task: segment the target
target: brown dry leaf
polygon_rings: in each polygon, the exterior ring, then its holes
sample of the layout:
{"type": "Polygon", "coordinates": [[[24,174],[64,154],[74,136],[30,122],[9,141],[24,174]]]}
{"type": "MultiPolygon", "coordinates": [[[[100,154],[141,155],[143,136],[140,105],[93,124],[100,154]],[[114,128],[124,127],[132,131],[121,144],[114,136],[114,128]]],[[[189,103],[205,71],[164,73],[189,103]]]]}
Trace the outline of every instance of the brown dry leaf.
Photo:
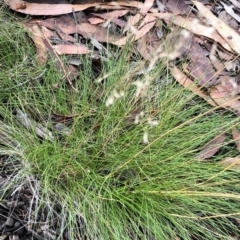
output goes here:
{"type": "MultiPolygon", "coordinates": [[[[128,13],[130,11],[128,10],[115,10],[117,11],[113,11],[108,13],[92,13],[92,15],[99,17],[102,19],[109,21],[107,22],[112,22],[121,27],[124,28],[127,24],[124,20],[117,18],[124,15],[128,13]]],[[[88,20],[91,22],[91,21],[89,18],[88,20]]]]}
{"type": "Polygon", "coordinates": [[[188,14],[190,12],[190,8],[189,7],[184,1],[174,0],[164,0],[162,1],[165,6],[172,12],[176,14],[188,14]]]}
{"type": "MultiPolygon", "coordinates": [[[[32,39],[36,47],[36,54],[38,61],[41,65],[45,65],[47,61],[48,55],[48,50],[44,42],[45,37],[39,26],[37,25],[23,24],[23,27],[27,29],[30,33],[29,35],[32,39]]],[[[49,32],[47,33],[46,31],[46,34],[49,34],[49,32]]]]}
{"type": "Polygon", "coordinates": [[[236,53],[240,54],[240,47],[239,43],[240,41],[240,37],[238,33],[231,28],[221,20],[214,15],[210,10],[201,3],[196,1],[193,1],[193,2],[198,9],[199,11],[209,22],[218,32],[225,40],[228,44],[236,53]]]}
{"type": "Polygon", "coordinates": [[[225,10],[231,17],[239,22],[240,22],[240,18],[239,14],[235,13],[234,10],[234,6],[225,4],[225,3],[221,1],[221,4],[224,6],[225,10]]]}
{"type": "Polygon", "coordinates": [[[238,73],[240,69],[239,66],[240,66],[239,63],[240,63],[239,61],[240,59],[234,58],[236,59],[233,59],[229,61],[224,61],[223,64],[224,64],[227,71],[232,72],[238,73]]]}
{"type": "Polygon", "coordinates": [[[217,52],[220,59],[230,61],[234,58],[234,54],[226,51],[222,51],[224,50],[222,49],[217,48],[217,52]]]}
{"type": "Polygon", "coordinates": [[[238,151],[240,152],[240,132],[235,128],[232,129],[233,140],[235,141],[236,145],[238,151]]]}
{"type": "Polygon", "coordinates": [[[240,93],[240,86],[237,84],[236,79],[236,78],[228,76],[227,74],[220,76],[219,79],[221,83],[221,85],[225,87],[227,90],[230,96],[235,97],[240,93]]]}
{"type": "Polygon", "coordinates": [[[110,32],[108,29],[103,28],[100,26],[96,26],[89,23],[84,22],[78,23],[80,24],[75,24],[74,20],[66,16],[62,16],[60,17],[54,18],[50,18],[43,20],[38,20],[37,23],[42,26],[44,26],[52,30],[60,29],[60,30],[66,34],[71,34],[78,33],[82,35],[85,39],[93,38],[100,42],[107,42],[112,43],[121,39],[121,36],[115,33],[110,32]]]}
{"type": "Polygon", "coordinates": [[[98,17],[91,17],[93,18],[89,18],[88,21],[92,24],[94,25],[102,23],[106,20],[103,19],[98,17]]]}
{"type": "Polygon", "coordinates": [[[154,3],[154,0],[145,0],[145,1],[143,5],[140,10],[140,14],[144,15],[148,13],[149,9],[150,10],[154,3]]]}
{"type": "Polygon", "coordinates": [[[151,60],[151,58],[155,55],[159,48],[160,43],[161,43],[157,35],[157,31],[156,33],[155,29],[151,29],[151,31],[147,34],[145,35],[137,41],[137,48],[139,52],[142,56],[144,58],[147,60],[151,60]]]}
{"type": "Polygon", "coordinates": [[[78,21],[78,23],[81,22],[87,22],[88,24],[89,20],[88,22],[88,17],[86,16],[85,11],[81,11],[77,12],[72,13],[74,14],[70,14],[66,15],[68,16],[72,19],[74,19],[74,20],[75,25],[78,21]]]}
{"type": "Polygon", "coordinates": [[[190,73],[194,78],[198,79],[198,84],[201,86],[208,87],[214,85],[216,85],[217,81],[216,76],[216,72],[213,67],[210,61],[206,56],[204,52],[202,47],[196,42],[195,37],[191,47],[191,50],[188,55],[190,57],[191,61],[191,62],[188,67],[190,73]]]}
{"type": "Polygon", "coordinates": [[[226,109],[231,109],[238,115],[240,115],[240,100],[239,102],[240,97],[235,97],[231,96],[231,91],[230,93],[226,86],[223,86],[222,84],[216,86],[210,90],[210,95],[215,102],[220,106],[226,109]]]}
{"type": "Polygon", "coordinates": [[[128,7],[141,8],[143,5],[143,3],[136,1],[127,1],[109,2],[106,4],[102,4],[98,2],[86,4],[71,4],[69,3],[65,0],[53,0],[49,1],[52,3],[48,3],[47,4],[45,0],[39,0],[34,2],[36,3],[27,2],[19,0],[4,0],[7,5],[13,10],[19,12],[30,15],[36,15],[53,16],[71,13],[73,12],[82,11],[91,7],[94,7],[98,9],[114,9],[128,7]]]}
{"type": "Polygon", "coordinates": [[[204,160],[210,158],[216,154],[223,145],[225,141],[225,133],[223,133],[217,136],[205,145],[202,150],[198,153],[196,157],[200,160],[204,160]]]}
{"type": "Polygon", "coordinates": [[[174,60],[177,58],[187,54],[190,50],[189,45],[190,47],[192,43],[192,39],[193,35],[188,31],[184,29],[180,29],[179,27],[174,27],[172,32],[167,35],[165,40],[161,47],[160,52],[159,58],[166,58],[170,60],[174,60]]]}
{"type": "Polygon", "coordinates": [[[137,31],[137,26],[136,26],[139,21],[142,20],[143,16],[139,13],[135,14],[134,16],[130,16],[128,19],[127,24],[124,29],[123,32],[124,34],[126,31],[130,31],[132,33],[136,33],[137,31]]]}
{"type": "Polygon", "coordinates": [[[60,44],[62,45],[57,45],[53,46],[54,50],[56,51],[58,55],[69,54],[84,54],[91,53],[92,51],[88,49],[85,45],[79,44],[60,44]]]}
{"type": "MultiPolygon", "coordinates": [[[[133,40],[135,41],[141,38],[152,29],[155,24],[156,18],[150,15],[146,15],[144,19],[143,20],[142,27],[138,30],[137,31],[134,35],[133,40]]],[[[117,41],[113,42],[110,43],[120,46],[124,45],[129,41],[129,37],[127,36],[128,37],[123,37],[123,38],[117,41]]]]}
{"type": "Polygon", "coordinates": [[[228,0],[231,1],[233,5],[234,5],[238,8],[240,8],[240,2],[239,2],[236,0],[228,0]]]}
{"type": "Polygon", "coordinates": [[[21,0],[14,0],[16,1],[12,0],[4,0],[5,4],[9,5],[9,7],[13,10],[18,11],[22,11],[20,10],[26,9],[27,5],[26,7],[26,2],[21,0]]]}
{"type": "Polygon", "coordinates": [[[202,91],[199,88],[196,83],[195,83],[182,72],[175,66],[171,67],[170,68],[171,72],[173,76],[181,85],[190,90],[196,94],[201,97],[211,105],[213,106],[217,106],[213,100],[202,91]]]}
{"type": "Polygon", "coordinates": [[[140,29],[137,26],[138,22],[139,24],[140,20],[142,20],[144,15],[146,15],[148,11],[149,11],[152,6],[154,2],[154,0],[146,0],[142,6],[138,14],[137,12],[134,16],[130,16],[128,19],[127,25],[124,29],[123,32],[125,32],[129,30],[133,33],[136,34],[137,30],[137,28],[140,29]]]}
{"type": "MultiPolygon", "coordinates": [[[[125,15],[130,11],[128,10],[115,10],[117,11],[113,11],[106,13],[92,13],[92,14],[101,18],[105,20],[106,20],[110,21],[123,28],[124,27],[128,24],[124,21],[120,19],[117,19],[120,17],[125,15]]],[[[87,19],[91,22],[89,23],[92,23],[91,20],[92,19],[87,19]]]]}
{"type": "MultiPolygon", "coordinates": [[[[44,36],[44,38],[48,38],[49,39],[54,36],[54,31],[50,30],[49,29],[44,27],[43,25],[42,27],[37,25],[36,26],[40,27],[41,30],[44,36]]],[[[29,25],[31,25],[31,22],[29,22],[29,25]]]]}
{"type": "MultiPolygon", "coordinates": [[[[66,42],[70,42],[75,43],[76,42],[76,38],[73,37],[67,34],[66,34],[59,29],[55,30],[55,31],[60,38],[64,41],[66,42]]],[[[42,28],[44,28],[43,26],[42,28]]],[[[46,34],[45,35],[46,37],[46,34]]],[[[49,37],[48,38],[49,40],[49,37]]]]}
{"type": "MultiPolygon", "coordinates": [[[[118,9],[118,7],[121,9],[123,9],[123,7],[135,8],[140,9],[143,7],[144,3],[137,1],[111,1],[107,2],[107,4],[103,4],[101,8],[101,6],[100,4],[101,9],[105,9],[103,8],[108,6],[110,6],[108,7],[112,6],[112,9],[118,9]]],[[[99,3],[98,4],[99,6],[99,3]]],[[[75,7],[75,4],[74,5],[75,7]]]]}
{"type": "Polygon", "coordinates": [[[224,22],[230,26],[228,27],[230,27],[235,30],[238,30],[238,25],[239,25],[237,21],[233,18],[225,11],[221,11],[218,15],[218,18],[222,20],[224,22]]]}
{"type": "MultiPolygon", "coordinates": [[[[62,16],[57,17],[49,18],[42,20],[38,20],[35,22],[41,26],[47,27],[47,28],[55,31],[56,30],[60,30],[64,33],[67,34],[71,34],[76,32],[76,28],[76,24],[73,19],[67,16],[62,15],[62,16]],[[75,30],[72,29],[74,29],[75,27],[75,30]]],[[[30,22],[33,22],[34,24],[34,20],[30,22]]]]}
{"type": "MultiPolygon", "coordinates": [[[[154,68],[154,67],[161,57],[165,61],[171,60],[169,61],[171,61],[185,54],[189,51],[189,45],[191,45],[192,38],[192,34],[191,34],[186,30],[185,29],[179,30],[181,28],[175,27],[174,26],[174,30],[171,33],[167,34],[166,38],[162,41],[160,43],[154,54],[153,53],[149,63],[148,71],[149,71],[154,68]]],[[[164,36],[160,28],[160,32],[157,32],[161,39],[164,36]]],[[[156,26],[156,28],[158,24],[157,22],[156,26]]],[[[147,57],[146,52],[144,52],[147,57]]],[[[158,31],[157,28],[156,31],[158,31]]]]}
{"type": "MultiPolygon", "coordinates": [[[[107,29],[100,26],[96,26],[92,25],[89,23],[79,23],[77,26],[77,32],[83,36],[85,38],[93,38],[100,42],[104,42],[113,43],[121,39],[121,36],[116,33],[113,33],[111,32],[107,29]]],[[[76,31],[76,26],[75,29],[73,33],[76,31]]]]}
{"type": "Polygon", "coordinates": [[[210,59],[212,64],[216,70],[218,74],[222,72],[223,72],[223,71],[225,68],[224,64],[218,59],[216,55],[217,46],[215,43],[211,46],[211,50],[209,55],[209,59],[210,59]]]}
{"type": "Polygon", "coordinates": [[[229,169],[240,170],[240,156],[236,156],[238,157],[232,157],[234,158],[228,157],[219,162],[222,167],[229,169]]]}
{"type": "Polygon", "coordinates": [[[137,43],[137,47],[138,51],[145,60],[150,60],[154,54],[154,51],[157,51],[158,47],[156,48],[155,48],[150,44],[148,44],[148,36],[146,35],[144,36],[140,39],[139,39],[137,43]]]}
{"type": "Polygon", "coordinates": [[[123,20],[115,18],[114,18],[110,20],[112,21],[110,22],[112,22],[118,26],[121,26],[119,27],[123,28],[128,24],[123,20]]]}
{"type": "MultiPolygon", "coordinates": [[[[64,74],[64,77],[72,88],[72,89],[76,90],[73,85],[72,83],[72,79],[69,77],[72,77],[71,73],[73,69],[71,69],[65,65],[61,59],[59,57],[57,53],[48,39],[45,35],[46,32],[48,35],[48,31],[41,31],[43,38],[43,43],[51,57],[52,57],[57,60],[55,61],[54,62],[55,66],[59,71],[60,72],[64,74]]],[[[31,25],[33,26],[37,26],[38,28],[38,25],[31,25]]]]}
{"type": "Polygon", "coordinates": [[[150,11],[149,11],[151,15],[161,19],[175,18],[173,17],[177,16],[177,14],[165,12],[166,13],[161,13],[153,11],[150,9],[150,11]]]}
{"type": "Polygon", "coordinates": [[[113,18],[117,18],[121,17],[125,15],[130,11],[128,10],[116,10],[114,11],[113,11],[105,13],[91,13],[94,15],[104,19],[111,20],[113,18]]]}
{"type": "Polygon", "coordinates": [[[71,65],[70,65],[66,67],[66,71],[68,75],[68,81],[71,81],[72,84],[72,81],[76,79],[80,74],[78,67],[71,65]]]}
{"type": "MultiPolygon", "coordinates": [[[[231,47],[226,42],[218,33],[213,27],[207,26],[206,26],[197,19],[196,18],[188,17],[184,18],[180,16],[172,16],[168,17],[163,17],[163,18],[175,24],[176,25],[186,29],[195,34],[198,35],[204,36],[213,40],[217,42],[223,46],[226,50],[231,51],[231,47]]],[[[162,14],[153,13],[151,14],[157,17],[158,15],[161,19],[162,14]]]]}

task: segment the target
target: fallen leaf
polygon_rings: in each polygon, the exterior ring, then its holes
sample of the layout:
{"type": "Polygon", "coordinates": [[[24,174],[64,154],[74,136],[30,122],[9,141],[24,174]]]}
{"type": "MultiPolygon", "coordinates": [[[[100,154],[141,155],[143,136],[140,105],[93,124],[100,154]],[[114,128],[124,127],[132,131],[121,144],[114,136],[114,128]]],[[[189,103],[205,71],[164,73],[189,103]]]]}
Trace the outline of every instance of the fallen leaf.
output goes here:
{"type": "Polygon", "coordinates": [[[44,26],[52,30],[60,29],[60,30],[66,34],[72,34],[77,33],[81,34],[84,38],[88,39],[95,38],[97,41],[102,42],[106,42],[113,43],[121,39],[121,36],[115,33],[110,32],[108,29],[103,28],[100,26],[96,26],[89,23],[83,22],[77,24],[70,18],[66,16],[62,16],[60,17],[54,18],[50,18],[43,20],[38,20],[37,22],[40,26],[44,26]]]}
{"type": "Polygon", "coordinates": [[[71,65],[70,65],[66,67],[66,71],[68,75],[67,77],[68,81],[68,82],[70,81],[71,83],[71,87],[72,85],[73,80],[75,80],[80,74],[78,67],[71,65]]]}
{"type": "Polygon", "coordinates": [[[82,22],[86,22],[89,23],[88,18],[86,15],[85,11],[80,11],[76,12],[72,13],[74,14],[69,14],[68,16],[74,19],[75,24],[78,23],[82,22]]]}
{"type": "Polygon", "coordinates": [[[199,11],[209,22],[218,32],[225,40],[228,44],[236,53],[240,54],[240,45],[239,47],[240,38],[239,34],[231,28],[221,20],[214,15],[210,10],[201,3],[196,1],[193,1],[193,2],[199,11]]]}
{"type": "Polygon", "coordinates": [[[191,61],[188,66],[190,73],[194,78],[198,80],[198,84],[201,86],[208,87],[214,85],[216,85],[217,81],[216,76],[216,72],[213,67],[210,61],[206,56],[204,52],[202,47],[195,41],[194,40],[191,46],[191,50],[188,55],[191,60],[191,61]]]}
{"type": "Polygon", "coordinates": [[[107,2],[107,4],[103,5],[103,10],[105,6],[114,6],[113,10],[114,9],[117,9],[117,7],[121,8],[126,7],[128,7],[132,9],[132,8],[136,8],[141,9],[144,5],[144,3],[137,1],[109,1],[111,2],[107,2]]]}
{"type": "Polygon", "coordinates": [[[143,58],[147,60],[151,60],[151,59],[157,51],[161,42],[160,41],[155,30],[156,29],[150,29],[152,30],[148,33],[150,34],[146,34],[141,38],[137,41],[137,48],[139,52],[142,56],[143,58]]]}
{"type": "Polygon", "coordinates": [[[124,32],[130,30],[130,32],[136,34],[137,30],[137,24],[138,24],[140,20],[142,20],[144,15],[146,15],[149,10],[152,6],[154,2],[153,0],[146,0],[142,6],[139,12],[140,13],[137,13],[133,16],[129,16],[127,24],[123,31],[124,32]]]}
{"type": "Polygon", "coordinates": [[[92,13],[92,14],[101,18],[109,20],[109,19],[122,17],[122,16],[126,15],[129,11],[130,10],[116,10],[114,11],[113,11],[105,13],[92,13]]]}
{"type": "Polygon", "coordinates": [[[230,26],[228,27],[230,27],[235,30],[238,30],[238,25],[240,24],[225,11],[221,11],[218,15],[218,18],[222,20],[224,22],[230,26]]]}
{"type": "Polygon", "coordinates": [[[223,133],[217,136],[205,145],[202,150],[198,153],[196,157],[200,160],[204,160],[210,158],[216,154],[223,145],[225,141],[225,133],[223,133]]]}
{"type": "MultiPolygon", "coordinates": [[[[213,40],[217,42],[223,46],[226,50],[230,51],[232,50],[230,46],[226,43],[225,39],[223,39],[213,27],[207,26],[206,26],[197,19],[196,18],[188,17],[184,18],[180,16],[172,16],[170,17],[165,17],[164,19],[168,20],[168,21],[188,30],[193,33],[197,35],[204,36],[213,40]]],[[[162,16],[159,14],[154,13],[151,15],[158,16],[162,16]]]]}
{"type": "Polygon", "coordinates": [[[235,128],[233,128],[232,131],[233,140],[235,141],[236,145],[238,151],[240,152],[240,132],[235,128]]]}
{"type": "Polygon", "coordinates": [[[238,85],[235,77],[231,77],[227,75],[223,75],[219,77],[220,82],[221,80],[221,85],[225,87],[231,97],[236,97],[240,92],[240,86],[238,85]]]}
{"type": "Polygon", "coordinates": [[[187,4],[183,1],[175,0],[163,0],[163,2],[168,9],[172,12],[176,14],[189,14],[189,13],[191,10],[187,4]]]}
{"type": "Polygon", "coordinates": [[[33,41],[35,45],[36,49],[36,54],[38,62],[42,65],[45,65],[47,61],[48,55],[48,50],[44,42],[45,37],[44,37],[43,33],[40,28],[40,27],[36,25],[24,24],[23,23],[23,27],[29,31],[29,35],[33,41]]]}
{"type": "Polygon", "coordinates": [[[189,45],[190,47],[192,43],[192,39],[193,35],[188,31],[184,29],[180,29],[179,27],[174,27],[173,31],[167,35],[163,44],[162,45],[161,49],[159,56],[161,58],[166,58],[172,61],[173,60],[187,54],[190,50],[189,45]]]}
{"type": "Polygon", "coordinates": [[[151,11],[151,10],[150,8],[149,14],[151,14],[151,15],[161,19],[175,18],[173,17],[177,16],[177,14],[165,12],[166,13],[162,13],[151,11]]]}
{"type": "Polygon", "coordinates": [[[114,18],[112,18],[111,21],[112,22],[118,26],[121,26],[119,27],[124,28],[127,24],[127,22],[123,21],[125,20],[114,18]]]}
{"type": "Polygon", "coordinates": [[[147,60],[153,60],[153,59],[155,55],[158,60],[158,52],[160,52],[160,44],[161,46],[164,41],[163,35],[163,21],[159,20],[161,21],[156,21],[154,28],[151,29],[148,34],[145,35],[137,41],[137,48],[139,52],[142,56],[144,58],[147,60]]]}
{"type": "Polygon", "coordinates": [[[123,34],[124,33],[127,31],[128,31],[135,34],[137,31],[137,24],[141,19],[142,21],[143,16],[139,13],[135,14],[134,16],[130,16],[128,19],[127,24],[123,30],[123,34]]]}
{"type": "Polygon", "coordinates": [[[228,157],[219,162],[222,167],[229,169],[240,170],[240,156],[236,156],[238,157],[232,157],[234,158],[228,157]]]}
{"type": "Polygon", "coordinates": [[[91,17],[93,18],[89,18],[88,20],[91,24],[95,25],[96,24],[102,23],[106,20],[96,17],[91,17]]]}
{"type": "Polygon", "coordinates": [[[232,2],[232,4],[239,8],[240,8],[240,2],[239,2],[236,0],[228,0],[232,2]]]}
{"type": "Polygon", "coordinates": [[[46,36],[45,38],[45,32],[42,32],[43,36],[44,37],[43,42],[47,49],[49,54],[52,58],[56,59],[56,61],[54,61],[55,68],[60,72],[64,74],[64,78],[68,79],[67,80],[67,81],[72,88],[73,89],[76,91],[77,91],[74,87],[72,83],[72,81],[71,76],[72,78],[71,71],[73,70],[66,66],[66,65],[61,59],[56,51],[46,36]],[[69,71],[70,69],[70,73],[69,71]]]}
{"type": "Polygon", "coordinates": [[[92,51],[88,49],[85,45],[79,44],[63,44],[61,45],[57,45],[53,46],[54,50],[56,51],[58,55],[69,54],[84,54],[91,53],[92,51]]]}
{"type": "MultiPolygon", "coordinates": [[[[73,37],[63,32],[59,29],[56,29],[55,31],[59,36],[60,38],[66,42],[70,42],[75,43],[76,42],[76,38],[73,37]]],[[[45,35],[46,37],[46,34],[45,35]]]]}
{"type": "Polygon", "coordinates": [[[210,90],[210,95],[215,102],[220,106],[226,109],[232,109],[235,114],[240,115],[240,100],[239,102],[240,97],[235,97],[231,96],[231,92],[229,92],[227,88],[221,84],[216,86],[210,90]]]}
{"type": "MultiPolygon", "coordinates": [[[[50,30],[49,29],[44,27],[43,25],[42,27],[40,27],[41,30],[44,36],[44,38],[48,38],[49,39],[54,36],[54,31],[50,30]]],[[[32,22],[30,21],[29,21],[29,25],[35,25],[30,23],[32,22]]]]}
{"type": "Polygon", "coordinates": [[[225,66],[226,70],[230,72],[234,72],[237,73],[237,70],[240,69],[239,66],[239,59],[235,59],[237,58],[227,61],[224,61],[223,63],[225,66]]]}
{"type": "Polygon", "coordinates": [[[240,17],[238,13],[237,15],[234,11],[234,6],[230,5],[230,6],[221,1],[221,3],[224,7],[227,13],[230,15],[236,20],[240,23],[240,17]]]}
{"type": "Polygon", "coordinates": [[[140,10],[140,14],[144,15],[147,14],[150,9],[153,5],[154,4],[154,0],[145,0],[143,5],[142,6],[140,10]]]}
{"type": "MultiPolygon", "coordinates": [[[[119,19],[117,18],[120,17],[128,13],[130,11],[128,10],[118,10],[114,11],[105,13],[93,13],[91,14],[99,17],[105,20],[107,20],[114,23],[119,26],[123,28],[127,25],[127,22],[123,21],[125,20],[119,19]]],[[[90,18],[89,21],[91,22],[90,18]]]]}
{"type": "Polygon", "coordinates": [[[171,66],[173,67],[170,67],[171,73],[176,80],[183,86],[199,96],[209,103],[209,104],[213,106],[217,106],[215,102],[201,90],[200,89],[197,85],[196,83],[195,83],[182,72],[175,66],[171,66]]]}
{"type": "Polygon", "coordinates": [[[211,50],[209,55],[209,59],[210,59],[212,64],[216,70],[217,72],[217,74],[222,73],[225,68],[224,64],[218,59],[216,55],[217,46],[214,42],[211,47],[211,50]]]}
{"type": "Polygon", "coordinates": [[[14,0],[16,1],[12,0],[5,0],[5,3],[10,6],[10,8],[16,11],[18,11],[22,9],[26,9],[27,5],[26,7],[26,2],[19,0],[14,0]]]}
{"type": "Polygon", "coordinates": [[[36,15],[53,16],[71,13],[74,11],[75,12],[82,11],[89,8],[94,7],[98,9],[114,9],[128,7],[141,8],[143,5],[143,3],[136,1],[132,1],[126,2],[128,1],[109,2],[106,4],[102,4],[98,2],[87,4],[71,4],[64,0],[51,0],[51,3],[46,3],[46,1],[44,0],[39,0],[34,2],[34,3],[22,1],[10,0],[4,0],[7,5],[13,10],[22,13],[30,15],[36,15]]]}
{"type": "Polygon", "coordinates": [[[111,32],[107,29],[100,26],[96,26],[92,25],[89,23],[79,23],[75,28],[75,32],[77,27],[77,32],[83,36],[85,38],[93,38],[100,42],[104,42],[113,43],[117,40],[120,40],[121,36],[116,33],[113,33],[111,32]]]}
{"type": "MultiPolygon", "coordinates": [[[[59,16],[55,17],[47,18],[43,20],[37,20],[35,21],[38,25],[43,26],[55,31],[56,30],[60,30],[64,33],[67,34],[71,34],[76,33],[76,28],[76,24],[73,19],[67,16],[63,15],[64,16],[59,16]],[[72,29],[74,29],[75,27],[75,30],[72,29]]],[[[30,22],[34,23],[34,20],[30,22]]]]}
{"type": "MultiPolygon", "coordinates": [[[[144,24],[143,25],[134,35],[133,33],[133,38],[131,38],[135,41],[141,38],[142,37],[152,29],[155,24],[156,18],[152,16],[148,15],[146,15],[143,21],[144,24]]],[[[120,46],[124,45],[128,42],[130,38],[127,36],[128,37],[123,37],[123,38],[117,41],[111,43],[120,46]]]]}
{"type": "Polygon", "coordinates": [[[216,50],[220,59],[225,60],[231,61],[234,57],[234,54],[226,51],[222,51],[224,50],[222,49],[217,48],[216,50]]]}

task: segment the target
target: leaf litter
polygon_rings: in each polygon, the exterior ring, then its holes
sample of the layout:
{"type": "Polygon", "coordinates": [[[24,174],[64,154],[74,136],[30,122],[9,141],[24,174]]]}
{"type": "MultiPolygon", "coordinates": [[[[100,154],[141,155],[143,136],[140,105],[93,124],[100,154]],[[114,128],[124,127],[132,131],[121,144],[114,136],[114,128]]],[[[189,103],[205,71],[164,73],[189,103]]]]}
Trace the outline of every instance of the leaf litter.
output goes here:
{"type": "MultiPolygon", "coordinates": [[[[104,55],[111,54],[104,49],[105,43],[123,47],[131,42],[143,59],[149,61],[149,68],[153,68],[159,60],[170,62],[170,71],[177,82],[203,99],[215,108],[223,108],[238,116],[240,115],[240,82],[239,78],[240,66],[239,56],[240,52],[240,38],[239,34],[240,26],[240,20],[239,16],[240,6],[239,2],[235,0],[225,1],[219,1],[218,8],[210,5],[207,1],[146,0],[144,3],[136,1],[108,1],[104,2],[96,1],[81,3],[70,3],[64,0],[47,2],[42,0],[30,2],[18,0],[3,0],[14,11],[32,16],[28,23],[21,23],[28,31],[36,47],[36,57],[41,65],[45,65],[49,56],[57,60],[55,66],[63,75],[62,80],[67,81],[70,87],[75,91],[74,80],[79,74],[77,66],[70,61],[67,65],[61,58],[68,55],[72,60],[74,55],[89,54],[94,59],[104,60],[104,55]],[[187,61],[181,62],[181,58],[187,58],[187,61]]],[[[215,155],[224,144],[226,136],[224,131],[213,139],[196,155],[197,159],[203,160],[208,159],[215,155]]],[[[18,110],[18,118],[26,128],[30,128],[42,137],[52,139],[52,134],[48,129],[37,124],[24,113],[18,110]]],[[[239,157],[223,159],[220,163],[224,168],[239,169],[239,157]]],[[[72,117],[55,114],[58,118],[56,129],[69,135],[69,129],[60,122],[72,117]]],[[[232,137],[238,151],[240,151],[240,134],[237,128],[232,128],[232,137]]],[[[148,142],[148,136],[145,131],[143,138],[144,143],[148,142]]],[[[105,105],[111,105],[114,99],[110,99],[105,105]]],[[[37,233],[32,234],[41,239],[37,233]]],[[[3,204],[2,209],[7,209],[3,204]]]]}

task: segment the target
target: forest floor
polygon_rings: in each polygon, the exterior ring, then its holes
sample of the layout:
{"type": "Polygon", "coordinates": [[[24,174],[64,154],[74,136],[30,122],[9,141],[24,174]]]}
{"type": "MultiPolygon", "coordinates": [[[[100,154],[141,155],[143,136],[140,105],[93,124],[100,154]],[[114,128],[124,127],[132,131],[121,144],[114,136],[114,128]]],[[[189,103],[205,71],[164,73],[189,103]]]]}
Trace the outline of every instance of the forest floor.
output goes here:
{"type": "Polygon", "coordinates": [[[55,239],[119,240],[126,239],[152,240],[179,239],[187,240],[226,239],[240,239],[240,185],[239,181],[240,159],[240,20],[240,3],[235,0],[212,1],[208,0],[191,1],[161,0],[100,2],[92,0],[86,3],[49,0],[6,0],[1,2],[0,19],[0,104],[0,240],[55,239]]]}

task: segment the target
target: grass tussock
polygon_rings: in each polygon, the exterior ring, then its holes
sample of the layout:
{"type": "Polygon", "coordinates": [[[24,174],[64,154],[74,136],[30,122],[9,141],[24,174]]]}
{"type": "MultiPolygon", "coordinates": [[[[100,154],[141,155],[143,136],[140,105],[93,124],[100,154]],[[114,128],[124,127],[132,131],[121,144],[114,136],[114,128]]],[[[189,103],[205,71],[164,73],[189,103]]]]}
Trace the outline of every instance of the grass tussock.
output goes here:
{"type": "Polygon", "coordinates": [[[235,222],[239,216],[240,186],[238,182],[239,171],[225,170],[218,165],[218,161],[226,157],[238,155],[230,136],[231,129],[239,124],[239,119],[230,114],[218,109],[214,109],[188,91],[176,84],[169,74],[164,64],[159,63],[154,70],[146,75],[136,74],[136,68],[132,67],[130,54],[128,50],[118,52],[113,57],[102,63],[100,75],[92,70],[92,59],[88,56],[81,57],[80,75],[74,82],[75,90],[68,86],[63,77],[55,68],[52,59],[44,68],[37,66],[33,58],[34,48],[22,29],[12,24],[1,24],[0,49],[1,118],[0,153],[2,157],[7,157],[6,164],[13,163],[12,185],[8,189],[14,189],[21,184],[27,185],[34,194],[35,201],[29,210],[29,224],[33,226],[42,221],[44,208],[48,211],[46,222],[56,221],[59,231],[58,239],[62,239],[63,234],[67,231],[71,239],[79,239],[84,237],[95,240],[132,239],[222,239],[239,234],[239,230],[235,222]],[[224,131],[228,137],[218,154],[209,160],[199,161],[195,157],[205,144],[224,131]],[[107,78],[100,82],[96,80],[107,74],[107,78]]]}

